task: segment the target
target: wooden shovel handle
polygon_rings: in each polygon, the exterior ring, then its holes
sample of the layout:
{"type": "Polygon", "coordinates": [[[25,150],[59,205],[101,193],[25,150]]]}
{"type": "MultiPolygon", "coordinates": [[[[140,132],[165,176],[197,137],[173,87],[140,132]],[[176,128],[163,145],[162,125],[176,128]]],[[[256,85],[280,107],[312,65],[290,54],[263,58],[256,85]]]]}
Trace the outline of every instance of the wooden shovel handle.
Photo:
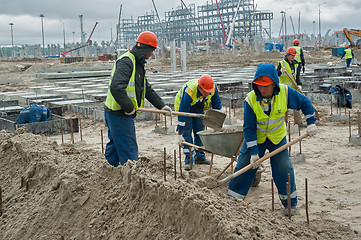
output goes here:
{"type": "MultiPolygon", "coordinates": [[[[254,163],[257,165],[259,165],[264,161],[275,155],[289,147],[300,141],[305,138],[309,136],[307,132],[299,137],[291,141],[275,150],[270,153],[265,155],[261,158],[260,158],[254,163]]],[[[251,169],[252,169],[252,165],[250,164],[243,168],[223,179],[218,182],[220,185],[225,183],[234,178],[251,169]]]]}
{"type": "Polygon", "coordinates": [[[289,75],[287,71],[285,72],[286,74],[292,82],[293,84],[301,94],[305,95],[303,92],[296,83],[293,78],[289,75]]]}
{"type": "MultiPolygon", "coordinates": [[[[181,112],[177,112],[173,111],[172,114],[172,115],[176,115],[192,117],[204,118],[204,115],[202,114],[191,113],[181,112]]],[[[168,111],[164,110],[152,109],[142,108],[138,108],[138,111],[146,112],[150,112],[155,113],[165,114],[169,113],[168,111]]]]}

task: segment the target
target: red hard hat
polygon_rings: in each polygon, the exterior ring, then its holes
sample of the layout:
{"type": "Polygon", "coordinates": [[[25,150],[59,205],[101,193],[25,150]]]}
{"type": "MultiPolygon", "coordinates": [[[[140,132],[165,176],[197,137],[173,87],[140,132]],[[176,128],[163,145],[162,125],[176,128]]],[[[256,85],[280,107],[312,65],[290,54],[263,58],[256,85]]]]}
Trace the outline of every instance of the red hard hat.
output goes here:
{"type": "Polygon", "coordinates": [[[198,84],[205,92],[210,93],[214,92],[215,87],[214,86],[214,82],[211,76],[209,75],[203,75],[199,78],[198,83],[198,84]]]}
{"type": "Polygon", "coordinates": [[[287,53],[294,56],[297,54],[297,50],[293,47],[289,47],[287,50],[287,53]]]}
{"type": "Polygon", "coordinates": [[[158,40],[156,36],[153,32],[147,31],[143,31],[145,32],[141,32],[138,37],[136,42],[152,46],[156,48],[158,44],[158,40]]]}
{"type": "Polygon", "coordinates": [[[349,48],[349,46],[347,45],[344,47],[349,48]]]}
{"type": "Polygon", "coordinates": [[[299,40],[295,39],[293,42],[294,45],[298,46],[300,44],[299,40]]]}

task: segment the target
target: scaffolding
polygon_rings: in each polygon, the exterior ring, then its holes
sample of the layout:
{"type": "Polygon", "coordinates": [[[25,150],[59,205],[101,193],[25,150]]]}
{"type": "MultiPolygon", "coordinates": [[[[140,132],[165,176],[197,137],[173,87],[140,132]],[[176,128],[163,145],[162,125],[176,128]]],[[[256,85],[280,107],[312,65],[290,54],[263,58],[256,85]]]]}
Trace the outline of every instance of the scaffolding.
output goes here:
{"type": "MultiPolygon", "coordinates": [[[[168,45],[170,41],[175,41],[179,47],[181,41],[186,41],[188,45],[196,45],[200,41],[206,41],[215,43],[221,46],[225,44],[225,30],[227,32],[236,11],[239,0],[220,0],[217,7],[216,1],[212,0],[202,5],[197,7],[197,14],[195,4],[193,3],[187,6],[181,5],[175,9],[165,12],[165,18],[160,23],[154,12],[148,13],[135,19],[122,19],[120,22],[119,37],[118,42],[134,42],[141,31],[153,31],[162,41],[161,42],[168,45]]],[[[243,42],[243,39],[253,39],[257,37],[263,38],[265,33],[271,32],[271,21],[273,18],[273,12],[263,12],[255,9],[254,0],[242,0],[235,21],[233,37],[243,42]],[[262,21],[269,21],[269,28],[263,28],[262,21]]]]}

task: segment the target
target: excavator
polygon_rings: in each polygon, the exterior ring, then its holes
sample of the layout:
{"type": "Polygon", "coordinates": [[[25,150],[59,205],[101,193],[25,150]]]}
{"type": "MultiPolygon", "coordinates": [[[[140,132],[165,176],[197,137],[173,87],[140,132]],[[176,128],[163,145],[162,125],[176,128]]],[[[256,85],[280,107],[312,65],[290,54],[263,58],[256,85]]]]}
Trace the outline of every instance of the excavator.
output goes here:
{"type": "Polygon", "coordinates": [[[344,34],[347,39],[349,40],[351,47],[355,47],[360,48],[361,39],[358,40],[356,44],[355,43],[352,38],[351,35],[352,35],[356,36],[361,37],[361,30],[356,29],[352,29],[348,30],[347,28],[344,28],[343,31],[344,34]]]}

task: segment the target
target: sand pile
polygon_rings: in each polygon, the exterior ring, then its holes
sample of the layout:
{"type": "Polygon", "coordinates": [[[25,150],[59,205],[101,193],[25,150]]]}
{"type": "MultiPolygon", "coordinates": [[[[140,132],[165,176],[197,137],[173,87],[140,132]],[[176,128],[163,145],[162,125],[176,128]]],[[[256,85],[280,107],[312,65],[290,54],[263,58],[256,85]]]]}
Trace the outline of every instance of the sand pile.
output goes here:
{"type": "Polygon", "coordinates": [[[3,214],[0,218],[0,239],[60,239],[61,235],[66,239],[250,239],[293,239],[355,239],[358,235],[348,228],[329,220],[317,219],[309,225],[302,219],[293,218],[291,222],[286,217],[252,203],[230,198],[215,189],[211,190],[206,187],[210,180],[192,171],[183,178],[179,174],[176,181],[173,176],[173,156],[167,156],[167,182],[163,178],[163,153],[160,152],[152,158],[143,157],[136,163],[129,162],[125,167],[114,168],[107,164],[100,152],[89,150],[83,151],[69,144],[58,145],[45,137],[31,134],[20,129],[15,134],[4,131],[0,131],[0,182],[3,198],[3,214]],[[28,184],[28,192],[25,186],[21,187],[21,176],[28,184]]]}

